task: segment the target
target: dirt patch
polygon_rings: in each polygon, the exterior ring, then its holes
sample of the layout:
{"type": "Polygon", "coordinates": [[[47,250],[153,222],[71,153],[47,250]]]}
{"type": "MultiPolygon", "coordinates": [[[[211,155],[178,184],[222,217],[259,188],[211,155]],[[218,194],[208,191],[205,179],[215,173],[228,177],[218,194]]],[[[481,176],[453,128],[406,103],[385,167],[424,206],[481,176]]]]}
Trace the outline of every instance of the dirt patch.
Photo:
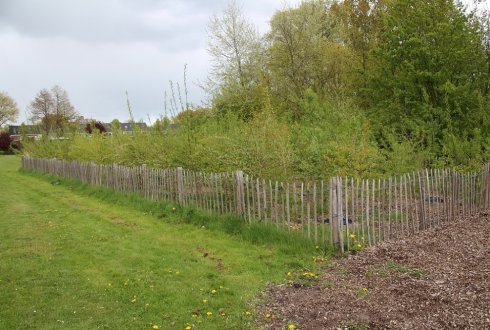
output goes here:
{"type": "Polygon", "coordinates": [[[207,258],[215,262],[215,266],[217,270],[223,270],[224,268],[224,264],[222,263],[222,259],[214,256],[211,256],[209,252],[204,248],[202,247],[198,247],[197,250],[200,254],[201,253],[203,258],[207,258]]]}
{"type": "Polygon", "coordinates": [[[272,287],[265,295],[267,303],[259,307],[261,311],[258,326],[268,329],[285,329],[290,323],[301,329],[490,329],[490,226],[490,218],[487,212],[475,216],[425,231],[418,236],[396,241],[386,242],[345,258],[335,260],[323,269],[317,282],[311,287],[288,285],[272,287]]]}
{"type": "Polygon", "coordinates": [[[122,227],[131,228],[136,228],[139,226],[133,223],[130,223],[126,222],[123,220],[117,217],[110,217],[110,221],[115,224],[122,227]]]}

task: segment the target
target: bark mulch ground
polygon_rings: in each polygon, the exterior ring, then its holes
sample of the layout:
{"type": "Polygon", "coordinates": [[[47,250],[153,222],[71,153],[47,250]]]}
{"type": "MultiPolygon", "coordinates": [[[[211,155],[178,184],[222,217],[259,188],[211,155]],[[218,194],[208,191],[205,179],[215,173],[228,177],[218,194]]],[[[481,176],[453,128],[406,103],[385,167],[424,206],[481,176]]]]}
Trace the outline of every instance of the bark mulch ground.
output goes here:
{"type": "Polygon", "coordinates": [[[424,231],[416,236],[400,240],[387,242],[361,251],[355,255],[326,262],[321,273],[309,286],[303,281],[295,281],[291,284],[272,287],[265,295],[265,302],[260,307],[258,327],[268,329],[288,329],[288,325],[293,324],[300,329],[490,329],[490,217],[487,211],[478,215],[424,231]]]}

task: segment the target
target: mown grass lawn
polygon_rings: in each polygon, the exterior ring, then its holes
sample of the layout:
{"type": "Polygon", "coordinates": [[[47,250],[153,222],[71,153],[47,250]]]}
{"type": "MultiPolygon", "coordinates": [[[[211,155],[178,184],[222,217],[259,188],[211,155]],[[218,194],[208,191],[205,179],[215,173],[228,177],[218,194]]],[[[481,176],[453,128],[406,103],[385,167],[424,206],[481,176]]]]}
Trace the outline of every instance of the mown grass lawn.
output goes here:
{"type": "Polygon", "coordinates": [[[20,158],[16,156],[0,156],[0,329],[157,329],[251,329],[254,316],[253,305],[259,292],[271,282],[286,282],[288,271],[311,267],[312,250],[300,249],[294,253],[280,244],[256,244],[227,234],[222,231],[179,222],[177,213],[162,219],[134,207],[117,205],[83,193],[66,185],[54,185],[45,179],[19,172],[20,158]]]}

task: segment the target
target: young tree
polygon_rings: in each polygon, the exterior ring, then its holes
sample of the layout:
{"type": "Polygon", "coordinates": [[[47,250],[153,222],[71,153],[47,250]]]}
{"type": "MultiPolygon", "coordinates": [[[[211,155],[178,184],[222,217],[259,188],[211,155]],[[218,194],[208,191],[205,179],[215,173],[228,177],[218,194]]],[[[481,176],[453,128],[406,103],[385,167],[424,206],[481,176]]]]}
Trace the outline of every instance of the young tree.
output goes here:
{"type": "Polygon", "coordinates": [[[344,94],[347,82],[345,73],[352,60],[348,49],[338,38],[337,31],[330,10],[331,2],[327,0],[310,0],[302,2],[299,7],[278,11],[271,19],[271,30],[267,37],[270,46],[268,52],[269,57],[267,62],[270,73],[270,87],[275,103],[295,121],[299,120],[304,114],[300,106],[301,101],[306,90],[311,89],[322,99],[326,97],[336,98],[344,94]]]}
{"type": "Polygon", "coordinates": [[[0,92],[0,127],[4,125],[6,123],[10,121],[14,121],[18,118],[19,112],[16,102],[6,93],[2,92],[0,92]]]}
{"type": "Polygon", "coordinates": [[[256,59],[257,52],[260,48],[260,37],[255,27],[244,17],[235,1],[231,1],[223,12],[222,16],[213,16],[208,25],[208,34],[210,39],[208,45],[208,51],[212,58],[212,70],[210,78],[214,86],[218,88],[232,82],[244,87],[251,81],[250,72],[256,59]]]}
{"type": "Polygon", "coordinates": [[[51,88],[51,90],[43,89],[37,94],[35,98],[28,107],[31,114],[31,120],[35,122],[40,123],[44,131],[50,133],[57,130],[62,131],[64,126],[68,123],[75,121],[79,115],[74,108],[69,99],[67,92],[57,85],[51,88]]]}
{"type": "Polygon", "coordinates": [[[261,98],[257,99],[256,88],[260,85],[262,64],[263,60],[261,39],[255,27],[242,14],[236,2],[232,1],[228,5],[221,16],[213,16],[208,25],[208,33],[209,37],[208,50],[211,57],[212,67],[205,90],[212,96],[215,107],[224,112],[231,110],[244,119],[250,118],[252,114],[263,106],[261,98]],[[247,99],[256,100],[245,107],[240,106],[247,99]]]}

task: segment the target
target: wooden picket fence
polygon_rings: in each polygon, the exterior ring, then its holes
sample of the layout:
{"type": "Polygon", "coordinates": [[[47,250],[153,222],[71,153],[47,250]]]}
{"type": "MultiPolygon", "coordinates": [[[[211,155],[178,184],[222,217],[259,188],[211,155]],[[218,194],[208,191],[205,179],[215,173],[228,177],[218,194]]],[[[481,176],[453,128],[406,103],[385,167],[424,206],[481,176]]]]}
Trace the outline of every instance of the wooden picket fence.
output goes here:
{"type": "Polygon", "coordinates": [[[360,179],[335,177],[325,181],[299,182],[283,182],[254,178],[239,171],[232,173],[203,173],[176,168],[172,169],[157,169],[144,166],[128,167],[115,164],[108,165],[51,159],[23,157],[22,162],[23,168],[80,180],[92,185],[103,186],[121,192],[138,193],[149,199],[172,201],[184,206],[193,205],[207,211],[222,214],[236,214],[251,222],[262,222],[297,232],[319,244],[337,245],[342,251],[357,249],[390,239],[405,237],[459,218],[469,216],[489,207],[490,203],[489,177],[490,165],[485,165],[480,172],[462,173],[449,169],[441,170],[424,170],[395,177],[380,179],[360,179]]]}

